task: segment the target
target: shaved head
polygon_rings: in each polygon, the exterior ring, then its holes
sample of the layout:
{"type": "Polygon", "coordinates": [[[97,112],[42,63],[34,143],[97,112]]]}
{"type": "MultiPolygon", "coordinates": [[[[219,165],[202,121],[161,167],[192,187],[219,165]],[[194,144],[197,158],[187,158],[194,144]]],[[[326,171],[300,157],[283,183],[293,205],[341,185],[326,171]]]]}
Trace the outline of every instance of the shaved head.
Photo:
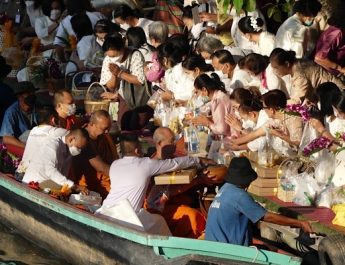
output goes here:
{"type": "Polygon", "coordinates": [[[171,129],[166,127],[161,127],[157,129],[156,129],[153,136],[154,143],[157,144],[163,141],[172,142],[174,141],[174,138],[175,136],[171,129]]]}

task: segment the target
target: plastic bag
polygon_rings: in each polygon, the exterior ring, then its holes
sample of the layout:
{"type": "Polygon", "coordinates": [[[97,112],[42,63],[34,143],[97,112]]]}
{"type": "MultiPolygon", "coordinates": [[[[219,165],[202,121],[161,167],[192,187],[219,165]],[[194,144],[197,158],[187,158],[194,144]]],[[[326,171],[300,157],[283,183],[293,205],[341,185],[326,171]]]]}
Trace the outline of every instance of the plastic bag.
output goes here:
{"type": "Polygon", "coordinates": [[[332,179],[335,169],[335,158],[334,154],[329,151],[325,149],[325,150],[320,151],[320,154],[316,161],[315,174],[315,178],[320,186],[324,186],[329,183],[332,179]]]}
{"type": "Polygon", "coordinates": [[[333,192],[333,199],[332,203],[333,205],[338,204],[344,204],[345,202],[345,187],[343,186],[344,187],[339,187],[334,189],[333,192]]]}
{"type": "Polygon", "coordinates": [[[334,186],[331,184],[325,188],[317,195],[316,202],[316,206],[320,207],[324,207],[331,208],[333,204],[333,200],[334,186]]]}
{"type": "Polygon", "coordinates": [[[306,206],[311,206],[313,203],[315,199],[318,192],[320,192],[320,188],[316,180],[314,179],[312,174],[302,173],[294,178],[294,182],[296,189],[295,195],[293,199],[293,202],[299,205],[306,206]]]}
{"type": "Polygon", "coordinates": [[[332,183],[337,187],[339,187],[345,185],[345,151],[343,150],[336,155],[336,159],[334,172],[332,180],[332,183]]]}
{"type": "Polygon", "coordinates": [[[303,132],[300,143],[299,147],[299,151],[301,154],[304,148],[305,147],[315,139],[318,137],[317,131],[311,126],[309,120],[305,125],[303,131],[303,132]]]}

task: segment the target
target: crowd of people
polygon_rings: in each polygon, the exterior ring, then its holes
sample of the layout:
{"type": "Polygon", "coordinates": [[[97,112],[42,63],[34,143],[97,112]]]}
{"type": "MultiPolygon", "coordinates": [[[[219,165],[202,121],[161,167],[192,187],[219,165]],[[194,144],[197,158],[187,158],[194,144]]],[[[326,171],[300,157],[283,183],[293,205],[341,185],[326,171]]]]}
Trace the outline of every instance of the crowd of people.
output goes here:
{"type": "Polygon", "coordinates": [[[146,231],[161,234],[197,238],[205,234],[205,239],[243,245],[251,245],[250,224],[261,220],[274,223],[299,227],[308,232],[312,232],[311,224],[268,212],[251,198],[245,189],[258,177],[246,157],[233,157],[223,180],[225,183],[217,193],[206,218],[195,204],[196,189],[213,184],[215,176],[204,171],[189,184],[164,186],[156,189],[151,177],[161,173],[193,167],[202,169],[215,162],[209,159],[186,156],[183,131],[170,125],[176,116],[180,127],[191,127],[208,133],[209,141],[223,139],[225,149],[232,151],[260,151],[268,142],[281,157],[290,157],[298,154],[306,125],[318,136],[324,136],[334,143],[329,147],[332,151],[339,147],[337,134],[345,132],[345,19],[331,15],[322,27],[320,12],[322,5],[316,0],[300,0],[295,2],[291,16],[281,24],[276,34],[268,32],[264,16],[258,8],[254,11],[237,13],[229,7],[227,11],[216,1],[202,1],[197,5],[181,7],[181,18],[176,25],[176,18],[160,21],[155,13],[155,21],[144,17],[138,10],[122,4],[105,13],[97,12],[88,0],[35,0],[25,2],[31,25],[21,31],[19,42],[23,49],[30,48],[33,39],[40,39],[42,56],[48,56],[66,66],[66,73],[72,64],[79,71],[93,71],[106,91],[100,97],[118,104],[117,123],[123,135],[116,142],[109,134],[114,118],[105,110],[97,110],[84,119],[76,116],[77,106],[70,87],[55,92],[51,99],[43,96],[45,87],[36,88],[29,78],[18,77],[18,83],[11,88],[5,82],[11,70],[4,57],[0,57],[0,118],[2,143],[22,151],[22,160],[16,173],[16,178],[22,178],[23,183],[53,181],[61,186],[66,185],[76,192],[97,191],[104,199],[103,206],[110,207],[126,199],[137,214],[146,231]],[[144,154],[137,136],[150,132],[156,148],[152,154],[144,154]],[[307,120],[286,111],[288,104],[305,107],[311,117],[307,120]],[[157,197],[165,203],[159,210],[149,207],[157,197]],[[71,35],[76,38],[76,47],[70,51],[71,35]],[[152,125],[152,120],[159,120],[159,124],[152,125]],[[153,98],[155,104],[148,104],[153,98]]]}

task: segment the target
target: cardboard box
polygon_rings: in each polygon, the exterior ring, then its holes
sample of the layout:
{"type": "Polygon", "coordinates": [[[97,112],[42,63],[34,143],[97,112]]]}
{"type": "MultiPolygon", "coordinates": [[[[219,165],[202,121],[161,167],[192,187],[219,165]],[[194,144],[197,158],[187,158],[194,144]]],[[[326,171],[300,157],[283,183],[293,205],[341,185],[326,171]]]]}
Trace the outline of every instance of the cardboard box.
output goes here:
{"type": "Polygon", "coordinates": [[[255,181],[252,182],[252,185],[254,185],[258,187],[267,188],[277,188],[278,186],[278,179],[272,179],[262,178],[258,177],[255,181]]]}
{"type": "Polygon", "coordinates": [[[180,171],[167,173],[154,177],[155,183],[157,185],[164,185],[183,184],[189,184],[196,175],[196,169],[185,169],[187,170],[182,170],[180,171]]]}
{"type": "Polygon", "coordinates": [[[252,166],[253,169],[257,172],[258,176],[258,177],[263,178],[273,179],[274,177],[275,179],[277,178],[278,168],[280,167],[276,166],[272,167],[273,168],[267,167],[265,167],[253,162],[251,162],[252,166]]]}
{"type": "Polygon", "coordinates": [[[248,187],[248,192],[252,193],[259,196],[276,196],[278,188],[264,188],[256,186],[252,184],[251,184],[249,188],[248,187]]]}

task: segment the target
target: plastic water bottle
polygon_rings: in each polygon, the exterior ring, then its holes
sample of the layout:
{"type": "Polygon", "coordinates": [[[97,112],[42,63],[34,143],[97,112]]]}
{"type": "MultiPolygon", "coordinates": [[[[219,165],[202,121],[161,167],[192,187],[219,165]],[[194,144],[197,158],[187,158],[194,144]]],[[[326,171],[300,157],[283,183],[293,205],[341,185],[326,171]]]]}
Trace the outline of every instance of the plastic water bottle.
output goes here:
{"type": "Polygon", "coordinates": [[[199,145],[200,143],[197,130],[192,124],[189,128],[189,147],[188,152],[191,153],[199,153],[199,145]]]}

